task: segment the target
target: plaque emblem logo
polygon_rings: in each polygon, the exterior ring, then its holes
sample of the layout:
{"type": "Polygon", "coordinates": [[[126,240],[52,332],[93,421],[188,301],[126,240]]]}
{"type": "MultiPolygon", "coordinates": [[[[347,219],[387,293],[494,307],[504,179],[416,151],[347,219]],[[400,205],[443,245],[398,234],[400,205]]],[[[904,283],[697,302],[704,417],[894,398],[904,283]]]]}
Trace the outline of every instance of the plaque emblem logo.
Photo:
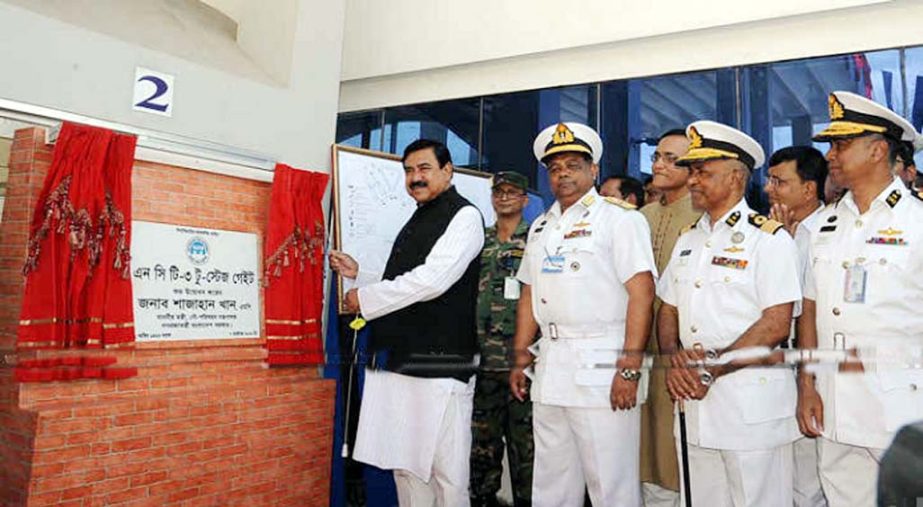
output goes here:
{"type": "Polygon", "coordinates": [[[199,237],[194,237],[187,242],[186,251],[187,256],[192,263],[196,265],[200,265],[204,264],[208,261],[210,252],[208,243],[203,239],[199,237]]]}

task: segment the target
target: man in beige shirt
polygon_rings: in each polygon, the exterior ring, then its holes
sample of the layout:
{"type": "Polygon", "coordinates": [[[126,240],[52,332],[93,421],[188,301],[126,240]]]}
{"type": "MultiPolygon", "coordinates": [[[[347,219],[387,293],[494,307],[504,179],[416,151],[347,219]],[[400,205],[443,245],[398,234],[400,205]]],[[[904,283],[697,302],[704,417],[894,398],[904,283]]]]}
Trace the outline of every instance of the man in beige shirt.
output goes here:
{"type": "MultiPolygon", "coordinates": [[[[648,204],[640,210],[650,225],[654,258],[659,272],[667,267],[674,246],[683,228],[694,223],[702,213],[693,209],[687,184],[688,168],[675,165],[676,160],[687,152],[689,142],[683,129],[669,130],[661,136],[652,158],[653,187],[661,193],[660,200],[648,204]]],[[[646,507],[679,505],[679,486],[678,467],[673,435],[673,403],[666,388],[664,367],[670,363],[668,359],[657,357],[651,374],[648,401],[642,406],[641,443],[641,474],[643,499],[646,507]]],[[[656,338],[648,341],[647,353],[658,354],[659,348],[656,338]]],[[[655,314],[660,306],[659,298],[655,300],[655,314]]]]}

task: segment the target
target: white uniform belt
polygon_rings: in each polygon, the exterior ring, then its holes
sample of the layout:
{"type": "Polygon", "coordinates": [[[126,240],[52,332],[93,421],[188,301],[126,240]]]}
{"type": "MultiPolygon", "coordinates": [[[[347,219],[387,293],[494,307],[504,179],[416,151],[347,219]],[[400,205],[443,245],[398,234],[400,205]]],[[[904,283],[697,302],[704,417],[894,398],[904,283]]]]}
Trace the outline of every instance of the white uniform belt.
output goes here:
{"type": "Polygon", "coordinates": [[[553,324],[549,323],[540,325],[543,338],[550,339],[589,339],[609,337],[615,336],[624,332],[624,325],[614,324],[615,323],[584,325],[562,324],[553,324]]]}

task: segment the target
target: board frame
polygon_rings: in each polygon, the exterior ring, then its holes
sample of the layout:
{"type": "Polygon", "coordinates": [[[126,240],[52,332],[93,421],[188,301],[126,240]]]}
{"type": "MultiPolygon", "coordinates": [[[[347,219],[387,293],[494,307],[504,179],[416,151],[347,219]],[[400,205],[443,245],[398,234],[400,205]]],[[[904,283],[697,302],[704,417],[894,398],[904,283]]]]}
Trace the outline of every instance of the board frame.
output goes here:
{"type": "MultiPolygon", "coordinates": [[[[338,155],[340,151],[399,162],[403,158],[395,154],[337,144],[333,144],[331,150],[332,185],[331,208],[333,228],[333,239],[334,249],[342,251],[341,233],[339,191],[339,170],[338,155]]],[[[343,277],[337,272],[337,308],[338,314],[343,315],[348,313],[344,306],[343,277]]],[[[461,174],[465,174],[486,179],[492,178],[494,174],[454,165],[454,171],[461,174]]]]}

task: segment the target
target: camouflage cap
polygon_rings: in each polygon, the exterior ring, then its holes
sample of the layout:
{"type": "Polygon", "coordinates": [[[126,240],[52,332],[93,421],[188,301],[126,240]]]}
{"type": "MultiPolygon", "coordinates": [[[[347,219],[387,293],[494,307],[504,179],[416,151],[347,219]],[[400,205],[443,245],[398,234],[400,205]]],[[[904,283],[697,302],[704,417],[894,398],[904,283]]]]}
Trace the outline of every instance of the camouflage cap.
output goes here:
{"type": "Polygon", "coordinates": [[[492,178],[491,188],[495,188],[502,184],[509,184],[523,190],[528,190],[528,181],[527,177],[519,173],[508,171],[496,173],[492,178]]]}

